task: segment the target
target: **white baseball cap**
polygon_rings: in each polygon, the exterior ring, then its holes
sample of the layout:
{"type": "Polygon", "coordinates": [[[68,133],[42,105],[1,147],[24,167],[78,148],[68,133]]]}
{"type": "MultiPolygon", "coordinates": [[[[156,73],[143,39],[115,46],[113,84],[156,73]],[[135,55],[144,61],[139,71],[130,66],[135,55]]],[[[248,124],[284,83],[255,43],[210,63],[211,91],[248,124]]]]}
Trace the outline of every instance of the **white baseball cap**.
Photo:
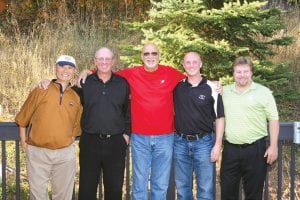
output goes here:
{"type": "Polygon", "coordinates": [[[76,63],[74,57],[67,55],[62,55],[58,57],[56,61],[56,65],[57,64],[61,66],[68,65],[75,67],[76,67],[76,63]]]}

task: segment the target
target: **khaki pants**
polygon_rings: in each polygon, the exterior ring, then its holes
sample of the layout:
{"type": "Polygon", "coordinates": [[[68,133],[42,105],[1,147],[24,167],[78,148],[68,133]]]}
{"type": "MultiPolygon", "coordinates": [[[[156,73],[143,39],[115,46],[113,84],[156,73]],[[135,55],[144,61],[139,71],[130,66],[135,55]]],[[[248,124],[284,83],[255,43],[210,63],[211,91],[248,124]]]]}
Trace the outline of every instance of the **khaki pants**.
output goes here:
{"type": "Polygon", "coordinates": [[[48,182],[51,181],[52,195],[52,200],[71,200],[74,185],[74,181],[76,170],[75,145],[74,143],[68,147],[54,150],[27,145],[26,152],[26,156],[27,170],[30,192],[30,200],[49,200],[48,191],[48,182]]]}

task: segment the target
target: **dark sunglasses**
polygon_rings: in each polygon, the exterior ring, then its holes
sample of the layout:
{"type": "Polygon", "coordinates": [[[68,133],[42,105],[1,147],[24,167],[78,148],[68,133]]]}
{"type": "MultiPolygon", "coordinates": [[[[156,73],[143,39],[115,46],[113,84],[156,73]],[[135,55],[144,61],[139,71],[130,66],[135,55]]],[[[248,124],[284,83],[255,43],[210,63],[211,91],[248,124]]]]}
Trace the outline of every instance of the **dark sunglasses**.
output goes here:
{"type": "Polygon", "coordinates": [[[144,52],[143,55],[146,56],[152,55],[153,56],[157,56],[158,54],[158,52],[144,52]]]}

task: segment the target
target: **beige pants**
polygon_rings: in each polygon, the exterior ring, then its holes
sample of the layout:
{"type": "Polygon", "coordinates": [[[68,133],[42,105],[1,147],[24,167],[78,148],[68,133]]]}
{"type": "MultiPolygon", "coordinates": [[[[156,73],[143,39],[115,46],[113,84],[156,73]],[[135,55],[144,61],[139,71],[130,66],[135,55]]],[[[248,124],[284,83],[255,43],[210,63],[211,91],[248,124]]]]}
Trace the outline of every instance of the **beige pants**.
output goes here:
{"type": "Polygon", "coordinates": [[[48,191],[48,185],[49,181],[51,182],[52,194],[52,200],[71,200],[74,185],[74,181],[76,170],[75,145],[74,143],[68,147],[61,149],[54,150],[27,145],[26,152],[26,158],[28,179],[29,183],[30,195],[30,200],[49,200],[48,191]]]}

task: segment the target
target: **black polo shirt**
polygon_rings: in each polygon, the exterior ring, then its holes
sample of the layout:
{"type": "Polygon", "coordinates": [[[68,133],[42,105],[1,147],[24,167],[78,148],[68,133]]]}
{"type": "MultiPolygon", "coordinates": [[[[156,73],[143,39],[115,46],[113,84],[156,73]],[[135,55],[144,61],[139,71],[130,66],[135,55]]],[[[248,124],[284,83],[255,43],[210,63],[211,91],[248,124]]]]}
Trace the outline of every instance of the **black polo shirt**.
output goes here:
{"type": "Polygon", "coordinates": [[[97,73],[95,73],[87,77],[85,84],[82,84],[82,88],[73,88],[80,96],[83,107],[83,112],[81,120],[81,127],[83,133],[94,134],[120,134],[125,133],[130,135],[130,116],[129,97],[130,91],[129,86],[126,80],[120,76],[113,73],[111,77],[105,84],[101,79],[98,78],[97,73]]]}
{"type": "Polygon", "coordinates": [[[214,84],[203,77],[201,81],[197,86],[193,86],[185,79],[178,83],[174,91],[174,98],[175,120],[175,127],[177,132],[184,134],[209,133],[214,131],[214,122],[216,118],[224,117],[224,109],[221,95],[217,94],[213,88],[214,84]]]}

